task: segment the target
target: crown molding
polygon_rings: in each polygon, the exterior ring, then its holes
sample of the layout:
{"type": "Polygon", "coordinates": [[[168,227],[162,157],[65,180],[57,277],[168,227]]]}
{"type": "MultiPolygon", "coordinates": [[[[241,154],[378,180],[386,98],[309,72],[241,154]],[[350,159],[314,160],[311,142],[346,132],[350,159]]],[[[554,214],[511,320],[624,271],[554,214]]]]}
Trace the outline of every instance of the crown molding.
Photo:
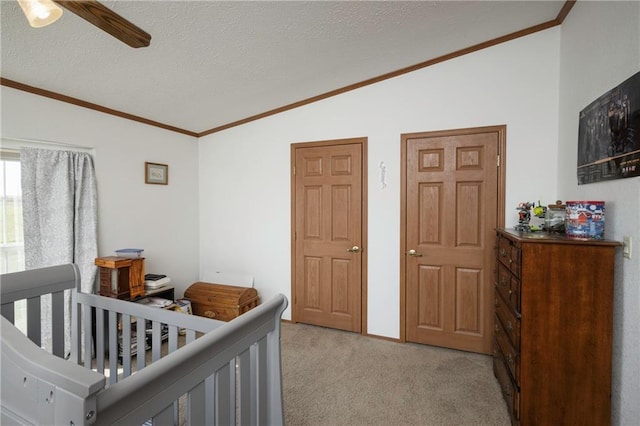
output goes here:
{"type": "Polygon", "coordinates": [[[186,135],[198,138],[205,136],[290,110],[370,85],[424,68],[468,54],[519,38],[560,25],[566,18],[577,0],[567,0],[556,17],[549,21],[533,26],[465,48],[394,71],[318,95],[264,112],[200,132],[191,131],[141,117],[47,90],[31,86],[15,81],[0,77],[0,85],[46,97],[141,123],[186,135]]]}

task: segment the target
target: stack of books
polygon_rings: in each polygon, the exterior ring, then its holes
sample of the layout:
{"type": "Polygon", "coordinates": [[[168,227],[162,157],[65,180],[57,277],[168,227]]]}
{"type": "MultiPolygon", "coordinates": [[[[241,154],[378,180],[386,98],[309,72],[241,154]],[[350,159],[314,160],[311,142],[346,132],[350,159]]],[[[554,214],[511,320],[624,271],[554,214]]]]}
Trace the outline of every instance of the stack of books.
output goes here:
{"type": "Polygon", "coordinates": [[[162,287],[166,285],[171,282],[170,278],[165,275],[159,274],[145,274],[145,285],[146,289],[150,290],[154,290],[162,287]]]}
{"type": "Polygon", "coordinates": [[[115,250],[115,255],[118,257],[123,257],[127,258],[136,259],[142,258],[142,254],[144,250],[145,249],[129,248],[124,248],[126,249],[121,249],[115,250]]]}
{"type": "Polygon", "coordinates": [[[170,300],[158,297],[147,297],[135,302],[137,303],[152,307],[163,308],[170,306],[174,303],[172,300],[170,300]]]}

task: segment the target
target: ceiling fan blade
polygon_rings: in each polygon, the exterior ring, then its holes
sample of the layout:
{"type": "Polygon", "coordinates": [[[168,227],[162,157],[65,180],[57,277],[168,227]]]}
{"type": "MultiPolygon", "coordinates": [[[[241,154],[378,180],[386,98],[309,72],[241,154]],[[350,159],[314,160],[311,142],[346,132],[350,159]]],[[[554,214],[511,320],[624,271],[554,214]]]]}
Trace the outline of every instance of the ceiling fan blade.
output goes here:
{"type": "Polygon", "coordinates": [[[100,3],[96,0],[52,0],[56,3],[108,33],[130,46],[136,48],[150,46],[151,35],[100,3]]]}

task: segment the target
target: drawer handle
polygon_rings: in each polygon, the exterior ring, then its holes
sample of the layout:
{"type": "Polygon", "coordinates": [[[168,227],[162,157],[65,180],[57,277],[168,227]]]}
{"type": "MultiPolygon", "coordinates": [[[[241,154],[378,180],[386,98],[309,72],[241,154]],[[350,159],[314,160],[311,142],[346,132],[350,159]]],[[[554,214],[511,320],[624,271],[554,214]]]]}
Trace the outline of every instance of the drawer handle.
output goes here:
{"type": "Polygon", "coordinates": [[[509,258],[508,260],[510,265],[511,264],[513,263],[513,259],[509,258]]]}
{"type": "Polygon", "coordinates": [[[511,397],[512,396],[511,389],[507,387],[505,387],[504,392],[507,397],[511,397]]]}
{"type": "Polygon", "coordinates": [[[507,279],[505,277],[501,277],[500,282],[500,283],[502,286],[506,286],[507,284],[507,279]]]}
{"type": "Polygon", "coordinates": [[[494,332],[495,334],[499,334],[500,329],[498,325],[496,323],[494,327],[494,332]]]}
{"type": "Polygon", "coordinates": [[[506,327],[508,331],[512,332],[513,330],[513,326],[511,322],[512,321],[508,321],[507,323],[507,327],[506,327]]]}
{"type": "Polygon", "coordinates": [[[511,354],[508,354],[507,356],[507,360],[509,364],[513,365],[514,364],[514,360],[511,354]]]}
{"type": "Polygon", "coordinates": [[[502,257],[506,257],[507,253],[507,251],[503,248],[500,249],[500,254],[502,257]]]}

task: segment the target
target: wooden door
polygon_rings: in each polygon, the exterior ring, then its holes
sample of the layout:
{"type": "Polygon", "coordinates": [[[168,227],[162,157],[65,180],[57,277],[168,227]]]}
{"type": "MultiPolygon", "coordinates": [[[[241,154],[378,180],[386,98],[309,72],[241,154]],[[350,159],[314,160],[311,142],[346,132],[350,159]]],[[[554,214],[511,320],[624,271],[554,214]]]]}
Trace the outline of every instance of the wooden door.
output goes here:
{"type": "Polygon", "coordinates": [[[402,135],[404,170],[403,183],[404,213],[403,224],[406,319],[406,340],[414,342],[484,353],[491,353],[493,304],[492,299],[495,229],[503,218],[499,213],[499,195],[502,185],[499,179],[499,155],[504,137],[503,126],[452,131],[402,135]]]}
{"type": "Polygon", "coordinates": [[[364,241],[363,228],[364,200],[363,193],[363,153],[365,138],[306,144],[296,144],[291,147],[294,160],[294,211],[292,288],[294,309],[293,321],[357,332],[362,331],[362,310],[363,250],[364,241]]]}

